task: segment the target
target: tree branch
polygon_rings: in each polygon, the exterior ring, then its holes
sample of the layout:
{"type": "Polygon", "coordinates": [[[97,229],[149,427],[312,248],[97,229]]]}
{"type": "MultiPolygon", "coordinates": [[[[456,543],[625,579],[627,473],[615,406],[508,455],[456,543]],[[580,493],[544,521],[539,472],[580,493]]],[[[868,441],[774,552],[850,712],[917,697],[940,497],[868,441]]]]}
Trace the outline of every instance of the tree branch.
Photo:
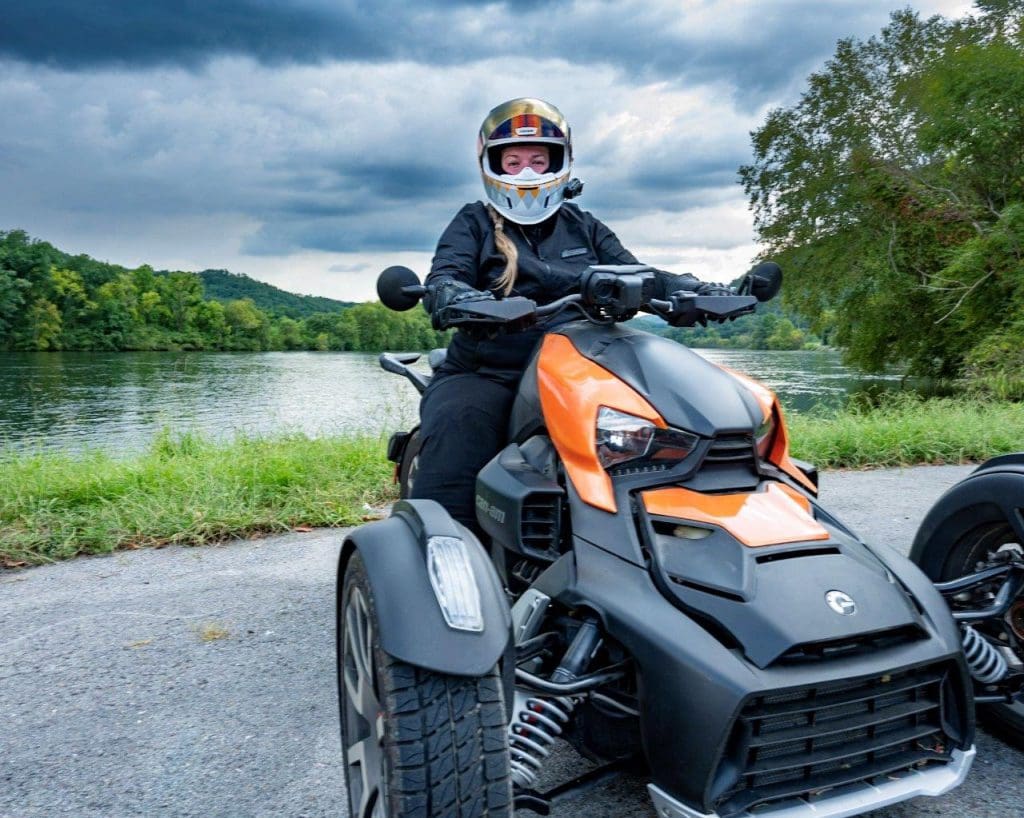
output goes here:
{"type": "Polygon", "coordinates": [[[994,275],[994,271],[991,270],[980,278],[966,290],[957,301],[955,305],[944,315],[935,321],[936,325],[942,323],[954,313],[962,304],[967,297],[982,283],[994,275]]]}

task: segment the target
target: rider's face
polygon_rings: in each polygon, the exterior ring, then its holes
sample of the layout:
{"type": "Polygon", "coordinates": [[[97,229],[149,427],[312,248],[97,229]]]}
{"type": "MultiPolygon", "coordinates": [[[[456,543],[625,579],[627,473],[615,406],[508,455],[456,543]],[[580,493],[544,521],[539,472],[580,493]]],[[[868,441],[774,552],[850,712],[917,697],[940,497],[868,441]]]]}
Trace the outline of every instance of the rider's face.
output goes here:
{"type": "Polygon", "coordinates": [[[536,173],[541,174],[547,171],[550,163],[550,155],[549,148],[545,145],[529,145],[525,146],[508,146],[503,149],[501,155],[501,165],[503,173],[511,175],[516,175],[529,166],[536,173]]]}

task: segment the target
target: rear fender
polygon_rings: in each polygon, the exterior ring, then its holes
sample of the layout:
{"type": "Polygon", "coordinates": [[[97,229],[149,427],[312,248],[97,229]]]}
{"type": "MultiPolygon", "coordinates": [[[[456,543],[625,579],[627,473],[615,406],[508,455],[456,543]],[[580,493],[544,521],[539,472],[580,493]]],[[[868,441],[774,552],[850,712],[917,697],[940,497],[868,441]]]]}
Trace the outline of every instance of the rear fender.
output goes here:
{"type": "Polygon", "coordinates": [[[376,606],[381,647],[387,654],[412,665],[451,675],[478,676],[490,671],[502,657],[510,638],[511,628],[510,612],[497,574],[476,537],[467,529],[453,520],[438,503],[428,500],[406,500],[395,503],[391,517],[361,526],[350,533],[344,541],[338,564],[337,605],[339,618],[346,566],[352,555],[358,551],[365,565],[376,606]],[[431,536],[457,537],[465,542],[479,592],[484,625],[482,632],[457,631],[447,625],[428,576],[425,545],[431,536]]]}

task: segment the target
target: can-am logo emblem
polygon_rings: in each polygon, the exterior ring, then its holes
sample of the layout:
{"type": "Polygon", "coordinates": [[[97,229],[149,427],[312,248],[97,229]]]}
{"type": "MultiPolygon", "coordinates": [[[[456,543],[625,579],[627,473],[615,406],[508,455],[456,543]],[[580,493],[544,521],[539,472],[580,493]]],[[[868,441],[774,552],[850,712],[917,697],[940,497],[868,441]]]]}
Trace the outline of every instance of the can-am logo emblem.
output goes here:
{"type": "Polygon", "coordinates": [[[857,610],[857,606],[855,602],[850,596],[843,592],[838,590],[832,590],[825,594],[825,599],[829,607],[838,614],[843,615],[851,615],[855,614],[857,610]]]}

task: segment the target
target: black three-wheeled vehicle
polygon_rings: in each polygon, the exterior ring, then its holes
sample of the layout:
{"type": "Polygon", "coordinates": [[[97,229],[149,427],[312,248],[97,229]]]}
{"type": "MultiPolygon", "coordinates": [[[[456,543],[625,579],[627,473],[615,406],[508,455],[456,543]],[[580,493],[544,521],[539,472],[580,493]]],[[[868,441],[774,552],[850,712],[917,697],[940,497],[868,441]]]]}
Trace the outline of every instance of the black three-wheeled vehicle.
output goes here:
{"type": "MultiPolygon", "coordinates": [[[[983,703],[1005,728],[1024,735],[1020,690],[1024,681],[1024,454],[994,459],[946,495],[924,521],[909,560],[884,545],[867,545],[817,502],[815,469],[790,457],[783,415],[773,393],[742,375],[717,367],[679,344],[621,324],[641,308],[681,325],[736,317],[778,290],[778,267],[761,265],[730,295],[653,298],[649,268],[591,268],[578,293],[542,307],[519,298],[452,306],[448,323],[493,331],[574,309],[579,317],[546,333],[519,386],[506,447],[479,474],[475,496],[482,541],[432,501],[406,499],[420,465],[417,430],[394,436],[391,448],[403,494],[388,518],[359,527],[343,541],[338,570],[338,671],[346,781],[353,816],[508,816],[517,808],[544,813],[565,789],[541,794],[534,786],[557,737],[607,765],[640,764],[648,771],[650,797],[663,818],[817,818],[855,815],[912,797],[943,794],[964,780],[974,756],[975,702],[983,703]]],[[[409,270],[389,268],[378,283],[383,302],[395,308],[412,307],[425,290],[409,270]]],[[[425,389],[429,378],[407,367],[413,356],[384,356],[381,364],[425,389]]]]}

